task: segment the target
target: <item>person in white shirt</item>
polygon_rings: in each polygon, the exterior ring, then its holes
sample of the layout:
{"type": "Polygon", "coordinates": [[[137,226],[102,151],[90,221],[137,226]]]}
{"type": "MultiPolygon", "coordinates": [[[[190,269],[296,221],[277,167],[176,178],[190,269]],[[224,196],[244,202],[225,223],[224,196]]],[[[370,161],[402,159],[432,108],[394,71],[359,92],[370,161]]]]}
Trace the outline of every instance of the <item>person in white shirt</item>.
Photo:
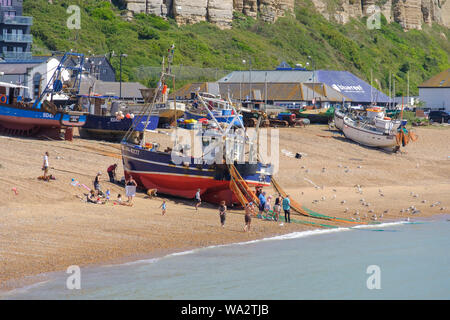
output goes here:
{"type": "Polygon", "coordinates": [[[196,202],[195,207],[195,208],[198,212],[198,208],[201,203],[200,190],[201,189],[198,189],[196,194],[195,197],[196,202]]]}
{"type": "Polygon", "coordinates": [[[49,166],[49,161],[48,156],[49,158],[49,153],[47,152],[45,152],[43,159],[43,165],[42,169],[44,172],[44,179],[47,179],[47,177],[49,166]]]}

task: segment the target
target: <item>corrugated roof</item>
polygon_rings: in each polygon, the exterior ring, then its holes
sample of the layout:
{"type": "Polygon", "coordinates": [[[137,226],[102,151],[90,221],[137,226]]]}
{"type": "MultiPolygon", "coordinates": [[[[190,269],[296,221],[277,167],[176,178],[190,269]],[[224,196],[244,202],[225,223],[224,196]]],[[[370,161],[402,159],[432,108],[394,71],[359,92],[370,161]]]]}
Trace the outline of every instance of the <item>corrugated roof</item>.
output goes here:
{"type": "MultiPolygon", "coordinates": [[[[310,101],[314,98],[320,101],[341,102],[344,98],[347,102],[352,100],[326,85],[321,83],[293,83],[289,82],[285,83],[267,83],[252,83],[251,89],[253,99],[258,100],[265,100],[266,96],[265,90],[267,84],[267,100],[274,101],[310,101]]],[[[221,96],[226,98],[229,94],[232,99],[246,100],[250,93],[250,87],[248,83],[219,83],[219,87],[221,96]]],[[[211,83],[193,83],[184,86],[175,93],[178,98],[190,99],[191,93],[196,91],[214,93],[208,90],[212,88],[211,83]]]]}
{"type": "MultiPolygon", "coordinates": [[[[120,96],[120,82],[106,82],[98,80],[95,82],[95,86],[91,94],[106,95],[120,96]]],[[[135,99],[143,99],[140,90],[146,88],[145,86],[139,83],[135,82],[122,82],[122,98],[135,99]]],[[[79,95],[89,95],[89,87],[93,86],[93,82],[83,80],[81,84],[80,91],[79,95]]]]}
{"type": "Polygon", "coordinates": [[[255,83],[272,82],[298,82],[296,83],[305,82],[310,82],[314,81],[313,74],[315,73],[312,71],[290,70],[252,70],[251,72],[247,70],[248,71],[234,71],[226,76],[218,80],[219,83],[249,83],[251,78],[251,82],[255,83]]]}
{"type": "Polygon", "coordinates": [[[450,68],[446,70],[445,70],[426,81],[418,86],[420,88],[440,88],[438,87],[446,88],[450,88],[450,68]]]}

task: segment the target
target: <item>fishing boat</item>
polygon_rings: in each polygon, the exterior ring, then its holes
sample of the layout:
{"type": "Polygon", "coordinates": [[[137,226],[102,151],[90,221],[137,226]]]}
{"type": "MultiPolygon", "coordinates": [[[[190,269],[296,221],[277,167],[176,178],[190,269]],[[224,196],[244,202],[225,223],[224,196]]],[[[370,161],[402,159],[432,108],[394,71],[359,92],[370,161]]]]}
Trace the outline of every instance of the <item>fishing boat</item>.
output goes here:
{"type": "Polygon", "coordinates": [[[56,139],[60,139],[62,130],[75,127],[79,127],[85,124],[86,120],[86,114],[81,111],[73,99],[79,91],[84,55],[73,53],[66,53],[63,57],[44,90],[34,102],[24,98],[25,91],[27,87],[15,84],[0,82],[0,129],[7,134],[27,136],[41,136],[56,139]],[[65,98],[63,105],[56,105],[54,99],[57,96],[65,98]]]}
{"type": "MultiPolygon", "coordinates": [[[[121,146],[124,171],[127,180],[131,175],[142,189],[157,189],[159,193],[185,198],[192,199],[199,188],[202,201],[214,203],[224,201],[229,205],[241,203],[231,188],[231,181],[236,175],[236,171],[245,183],[252,186],[270,186],[273,167],[270,163],[264,163],[251,159],[246,160],[246,144],[250,149],[249,154],[252,154],[251,150],[255,150],[235,110],[234,120],[227,124],[219,123],[212,112],[207,108],[210,118],[215,124],[214,129],[206,130],[191,131],[200,142],[193,155],[185,154],[192,144],[184,144],[178,141],[178,137],[186,138],[188,131],[176,127],[171,133],[145,130],[136,138],[133,134],[135,127],[133,126],[122,141],[121,146]],[[162,149],[161,135],[167,141],[167,136],[162,133],[170,135],[176,142],[162,149]],[[231,130],[235,123],[241,126],[239,133],[231,130]],[[231,138],[235,142],[232,148],[224,147],[231,138]]],[[[174,51],[173,45],[169,52],[168,66],[162,70],[159,86],[155,90],[154,96],[160,96],[160,92],[164,90],[168,78],[173,77],[171,73],[171,63],[174,51]]],[[[151,113],[158,102],[156,98],[150,103],[137,118],[151,113]]],[[[204,107],[208,106],[202,97],[198,95],[198,100],[204,107]]]]}
{"type": "MultiPolygon", "coordinates": [[[[188,108],[186,110],[184,114],[184,119],[190,119],[199,120],[205,118],[212,120],[212,115],[211,117],[210,112],[219,123],[228,123],[232,122],[235,117],[234,110],[230,102],[222,99],[213,95],[205,93],[198,93],[207,103],[206,107],[196,101],[188,108]],[[209,109],[210,113],[205,109],[209,109]]],[[[239,115],[239,120],[243,121],[242,115],[239,115]]]]}
{"type": "Polygon", "coordinates": [[[330,108],[325,108],[315,109],[307,108],[300,110],[297,112],[297,116],[301,118],[306,118],[310,120],[310,123],[325,124],[327,124],[333,119],[334,115],[334,107],[328,107],[330,108]]]}
{"type": "Polygon", "coordinates": [[[141,89],[140,90],[146,104],[147,103],[152,103],[158,101],[160,101],[154,104],[154,113],[158,114],[159,119],[158,126],[163,128],[172,125],[176,125],[176,119],[183,117],[187,106],[183,103],[174,101],[168,101],[168,91],[167,87],[157,94],[159,95],[154,97],[155,88],[141,89]]]}
{"type": "MultiPolygon", "coordinates": [[[[136,111],[140,112],[138,108],[142,109],[142,106],[131,106],[125,105],[122,109],[118,101],[111,102],[111,97],[101,96],[94,96],[90,97],[84,96],[80,98],[94,100],[93,114],[88,114],[85,125],[79,129],[80,138],[101,140],[113,142],[120,142],[137,119],[135,116],[136,111]]],[[[155,113],[151,115],[143,117],[138,125],[136,125],[136,132],[142,132],[145,123],[147,125],[146,130],[153,130],[157,128],[159,120],[159,115],[155,113]]]]}
{"type": "Polygon", "coordinates": [[[334,124],[337,129],[342,131],[343,127],[343,121],[346,113],[345,113],[343,109],[339,109],[337,107],[334,111],[334,124]]]}

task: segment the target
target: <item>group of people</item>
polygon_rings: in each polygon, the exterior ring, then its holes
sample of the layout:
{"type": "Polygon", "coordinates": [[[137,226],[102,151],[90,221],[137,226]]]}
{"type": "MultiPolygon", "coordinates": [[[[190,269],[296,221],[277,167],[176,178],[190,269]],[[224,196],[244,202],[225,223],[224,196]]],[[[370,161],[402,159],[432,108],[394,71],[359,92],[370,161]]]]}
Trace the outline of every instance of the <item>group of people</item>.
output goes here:
{"type": "Polygon", "coordinates": [[[285,217],[285,222],[290,224],[290,212],[291,208],[290,203],[290,197],[291,196],[287,195],[283,198],[280,193],[276,196],[273,208],[271,203],[272,199],[272,196],[268,196],[266,199],[266,192],[262,191],[261,187],[256,188],[256,195],[258,198],[260,204],[259,207],[259,214],[261,217],[265,216],[265,218],[270,220],[279,221],[279,217],[282,209],[283,209],[285,217]],[[272,210],[272,216],[269,215],[272,210]]]}
{"type": "MultiPolygon", "coordinates": [[[[290,209],[291,211],[290,202],[290,197],[291,196],[287,195],[283,198],[279,193],[275,199],[275,203],[272,209],[271,202],[272,197],[270,196],[266,198],[266,192],[263,192],[261,188],[258,187],[256,190],[256,194],[260,203],[258,210],[259,210],[259,217],[263,218],[264,214],[266,219],[278,221],[282,208],[285,216],[285,222],[290,224],[290,209]],[[271,211],[273,212],[273,217],[268,217],[271,211]]],[[[244,230],[245,232],[250,231],[251,225],[252,216],[256,216],[256,207],[253,202],[249,202],[245,207],[245,223],[244,230]]],[[[220,202],[219,209],[219,214],[221,226],[223,227],[225,226],[226,216],[227,209],[225,200],[220,202]]],[[[199,189],[196,196],[196,199],[200,199],[199,189]]],[[[196,209],[198,208],[198,204],[201,203],[200,200],[197,200],[196,205],[196,209]]]]}

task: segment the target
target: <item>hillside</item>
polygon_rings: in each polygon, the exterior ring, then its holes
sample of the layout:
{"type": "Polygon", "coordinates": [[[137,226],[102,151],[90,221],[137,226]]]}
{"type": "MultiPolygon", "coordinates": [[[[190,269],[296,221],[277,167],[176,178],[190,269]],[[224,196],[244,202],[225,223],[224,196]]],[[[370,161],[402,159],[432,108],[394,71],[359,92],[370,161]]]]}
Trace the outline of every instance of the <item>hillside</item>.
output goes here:
{"type": "MultiPolygon", "coordinates": [[[[123,79],[133,81],[139,81],[148,85],[155,82],[151,75],[144,76],[136,71],[139,66],[159,66],[163,55],[173,42],[176,46],[174,64],[222,70],[249,69],[242,61],[252,59],[252,69],[272,69],[283,60],[293,65],[297,63],[305,64],[308,56],[313,56],[317,69],[348,70],[368,81],[372,70],[375,86],[387,93],[390,71],[395,75],[397,94],[406,94],[406,77],[408,70],[410,75],[410,94],[417,94],[417,84],[444,69],[450,67],[450,29],[435,24],[423,26],[423,30],[411,30],[406,33],[398,23],[388,23],[383,16],[381,29],[368,30],[366,26],[366,18],[353,18],[345,25],[327,21],[314,7],[310,0],[297,0],[294,14],[279,19],[273,24],[235,13],[232,29],[222,30],[207,22],[178,27],[173,19],[165,20],[159,17],[139,14],[129,23],[121,17],[120,8],[105,1],[84,0],[79,2],[81,9],[81,30],[68,30],[66,23],[69,16],[65,9],[75,1],[63,0],[54,0],[52,5],[46,0],[24,0],[24,14],[35,17],[32,32],[34,36],[33,50],[35,54],[47,54],[53,51],[73,50],[87,54],[127,53],[128,57],[123,60],[123,79]]],[[[192,80],[214,80],[215,72],[208,76],[193,75],[192,80]]],[[[113,65],[118,69],[119,61],[117,57],[112,59],[113,65]]]]}

